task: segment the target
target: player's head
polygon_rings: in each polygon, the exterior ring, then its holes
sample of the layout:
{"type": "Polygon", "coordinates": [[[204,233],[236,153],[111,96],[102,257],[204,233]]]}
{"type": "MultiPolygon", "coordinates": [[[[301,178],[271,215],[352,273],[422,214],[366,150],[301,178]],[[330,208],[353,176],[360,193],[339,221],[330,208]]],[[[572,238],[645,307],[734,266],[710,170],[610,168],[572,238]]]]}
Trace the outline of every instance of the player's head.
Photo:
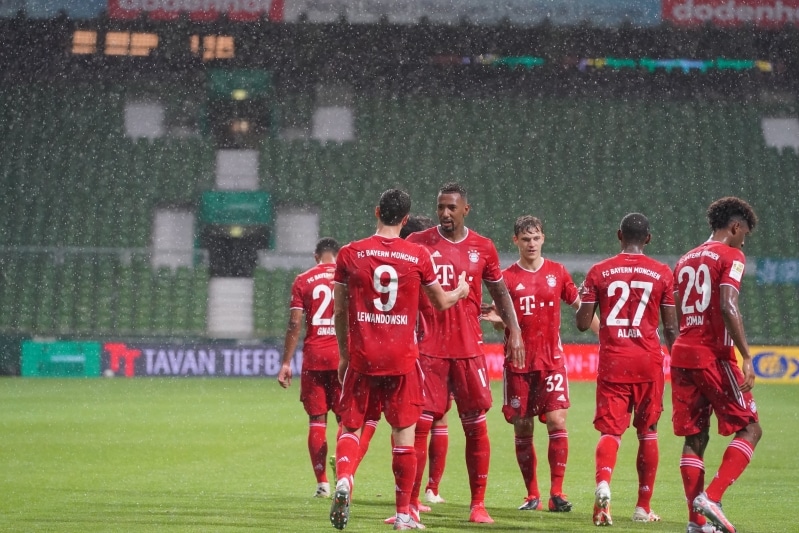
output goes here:
{"type": "Polygon", "coordinates": [[[400,232],[400,237],[404,239],[405,238],[412,233],[424,230],[434,226],[434,223],[432,219],[423,215],[410,215],[408,221],[402,228],[400,232]]]}
{"type": "Polygon", "coordinates": [[[340,247],[339,243],[334,239],[329,237],[325,237],[318,240],[315,247],[314,256],[318,264],[327,254],[334,261],[339,251],[340,247]]]}
{"type": "Polygon", "coordinates": [[[446,235],[452,236],[461,231],[464,226],[464,220],[470,209],[468,202],[466,189],[458,183],[451,182],[442,186],[439,190],[437,200],[437,215],[439,220],[440,230],[446,235]]]}
{"type": "Polygon", "coordinates": [[[388,226],[395,226],[400,225],[410,212],[411,204],[411,199],[408,193],[399,189],[390,189],[382,193],[377,207],[379,220],[384,224],[388,226]]]}
{"type": "Polygon", "coordinates": [[[651,238],[650,231],[650,225],[646,216],[640,213],[631,213],[622,218],[618,232],[619,238],[623,243],[642,246],[648,243],[651,238]]]}
{"type": "Polygon", "coordinates": [[[518,236],[524,233],[536,231],[543,235],[543,224],[540,219],[531,215],[522,215],[517,218],[514,224],[514,235],[518,236]]]}
{"type": "Polygon", "coordinates": [[[529,215],[522,215],[517,218],[514,224],[514,231],[513,242],[518,247],[520,259],[531,264],[541,258],[541,252],[545,239],[542,221],[536,217],[529,215]]]}
{"type": "Polygon", "coordinates": [[[721,198],[713,202],[707,209],[707,220],[713,232],[725,231],[729,233],[727,243],[736,248],[742,248],[746,235],[753,231],[758,221],[757,216],[751,206],[745,201],[739,198],[730,196],[721,198]]]}

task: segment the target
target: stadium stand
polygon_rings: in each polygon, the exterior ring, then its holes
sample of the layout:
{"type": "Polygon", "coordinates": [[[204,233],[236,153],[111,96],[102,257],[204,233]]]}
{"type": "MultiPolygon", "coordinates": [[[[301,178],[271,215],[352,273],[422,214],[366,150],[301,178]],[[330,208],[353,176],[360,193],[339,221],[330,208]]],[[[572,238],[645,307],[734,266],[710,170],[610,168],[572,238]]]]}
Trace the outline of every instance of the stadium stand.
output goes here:
{"type": "MultiPolygon", "coordinates": [[[[373,201],[387,186],[402,186],[414,194],[414,211],[434,215],[435,190],[444,181],[459,180],[471,191],[470,225],[494,240],[502,252],[513,251],[508,231],[516,215],[530,211],[546,223],[549,253],[608,255],[616,252],[613,229],[625,212],[642,211],[650,217],[655,232],[650,254],[676,256],[707,237],[703,211],[712,199],[729,193],[745,197],[755,206],[764,222],[746,246],[750,257],[799,257],[798,221],[792,193],[799,181],[799,154],[765,146],[760,128],[761,117],[796,115],[793,103],[602,98],[561,98],[406,96],[376,94],[355,97],[356,141],[340,144],[280,138],[279,129],[261,143],[261,182],[277,205],[312,206],[320,211],[320,235],[333,235],[344,242],[371,232],[373,201]]],[[[86,258],[69,255],[57,263],[50,254],[24,255],[7,252],[17,247],[147,248],[155,206],[190,205],[213,184],[214,147],[203,137],[131,140],[125,137],[123,119],[126,88],[85,83],[67,86],[15,85],[0,94],[0,244],[4,249],[0,331],[45,334],[203,334],[207,273],[203,267],[153,271],[145,260],[126,263],[113,255],[86,258]]],[[[756,286],[752,279],[744,297],[753,341],[791,339],[798,332],[781,289],[756,286]]],[[[295,272],[256,270],[255,318],[259,336],[282,336],[290,282],[295,272]]],[[[313,100],[296,95],[284,98],[276,113],[288,125],[309,123],[313,100]]]]}

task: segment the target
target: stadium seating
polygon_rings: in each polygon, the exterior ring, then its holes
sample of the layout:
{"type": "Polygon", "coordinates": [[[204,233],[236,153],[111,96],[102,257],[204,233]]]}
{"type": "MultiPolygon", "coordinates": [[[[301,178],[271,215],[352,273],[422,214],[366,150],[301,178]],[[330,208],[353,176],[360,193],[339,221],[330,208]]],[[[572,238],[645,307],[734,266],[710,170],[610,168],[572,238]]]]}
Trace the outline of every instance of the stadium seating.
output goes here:
{"type": "MultiPolygon", "coordinates": [[[[356,141],[340,144],[270,137],[261,144],[261,182],[277,205],[314,207],[320,214],[320,232],[345,242],[371,233],[374,201],[387,187],[400,186],[412,192],[415,212],[434,216],[436,188],[445,181],[460,180],[470,191],[471,212],[467,224],[493,239],[501,251],[513,252],[510,235],[515,216],[529,212],[544,219],[548,253],[612,254],[618,249],[614,233],[620,218],[629,211],[643,211],[654,224],[649,254],[677,256],[708,236],[703,212],[712,199],[732,193],[749,199],[761,215],[761,224],[746,246],[750,257],[797,257],[799,250],[794,192],[799,180],[799,155],[765,147],[760,130],[761,117],[793,115],[791,104],[724,101],[671,101],[574,98],[483,98],[471,100],[429,96],[359,96],[355,97],[356,141]]],[[[124,137],[125,88],[84,84],[76,86],[11,86],[0,95],[0,247],[146,248],[149,244],[154,207],[161,205],[193,205],[202,191],[213,186],[214,150],[211,140],[202,138],[131,139],[124,137]]],[[[205,328],[206,271],[203,267],[154,272],[146,262],[123,263],[114,255],[79,260],[68,254],[61,262],[40,254],[33,259],[14,253],[2,259],[0,330],[46,334],[200,334],[205,328]]],[[[795,294],[795,287],[756,287],[753,281],[745,285],[750,335],[763,339],[794,338],[799,327],[778,294],[795,294]]],[[[256,270],[256,334],[282,337],[289,283],[296,272],[256,270]]],[[[274,115],[286,125],[308,126],[314,106],[308,95],[284,96],[274,115]]]]}

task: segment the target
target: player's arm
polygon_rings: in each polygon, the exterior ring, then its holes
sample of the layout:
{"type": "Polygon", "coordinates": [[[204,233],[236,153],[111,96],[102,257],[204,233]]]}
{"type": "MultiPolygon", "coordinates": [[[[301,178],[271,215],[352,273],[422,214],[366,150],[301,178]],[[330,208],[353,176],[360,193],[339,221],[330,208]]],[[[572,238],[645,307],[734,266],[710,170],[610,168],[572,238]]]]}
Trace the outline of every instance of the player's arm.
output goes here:
{"type": "Polygon", "coordinates": [[[349,364],[348,341],[348,318],[349,296],[347,286],[339,283],[334,283],[334,324],[337,340],[339,352],[339,358],[338,377],[340,382],[342,382],[349,364]]]}
{"type": "MultiPolygon", "coordinates": [[[[594,334],[598,335],[600,323],[599,322],[599,317],[594,313],[594,309],[592,309],[590,314],[591,316],[591,320],[588,328],[585,328],[591,330],[594,334]]],[[[570,305],[577,311],[578,315],[582,304],[581,299],[579,297],[570,305]]],[[[580,329],[580,331],[585,331],[585,329],[580,329]]],[[[579,324],[577,327],[580,328],[579,324]]]]}
{"type": "Polygon", "coordinates": [[[595,322],[596,324],[596,331],[598,334],[599,326],[599,320],[596,312],[597,302],[581,302],[575,314],[575,319],[576,327],[581,331],[585,331],[592,327],[595,322]]]}
{"type": "Polygon", "coordinates": [[[282,365],[278,375],[278,382],[284,388],[288,388],[291,383],[292,374],[291,365],[291,360],[296,350],[300,334],[303,309],[290,309],[289,318],[284,340],[284,347],[282,365]]]}
{"type": "Polygon", "coordinates": [[[742,392],[746,392],[752,389],[754,385],[755,377],[751,356],[745,335],[742,317],[738,305],[738,299],[739,293],[737,289],[729,285],[720,285],[720,306],[722,315],[726,329],[742,357],[742,371],[744,375],[744,381],[739,387],[742,392]]]}
{"type": "Polygon", "coordinates": [[[671,353],[672,347],[679,333],[679,327],[678,312],[676,306],[668,305],[661,305],[660,308],[661,319],[663,327],[664,336],[669,353],[671,353]]]}
{"type": "Polygon", "coordinates": [[[494,302],[495,309],[508,331],[508,339],[505,348],[506,352],[506,356],[514,367],[521,368],[525,367],[525,351],[520,329],[511,298],[504,280],[500,279],[499,281],[493,282],[486,281],[486,286],[494,302]]]}
{"type": "Polygon", "coordinates": [[[423,289],[436,310],[443,311],[450,308],[461,299],[468,297],[469,291],[469,286],[465,279],[466,273],[462,272],[459,278],[457,287],[451,291],[444,291],[440,284],[436,282],[428,286],[423,286],[423,289]]]}
{"type": "Polygon", "coordinates": [[[504,331],[505,325],[498,313],[494,304],[493,303],[485,303],[485,302],[481,304],[481,319],[486,321],[492,324],[495,330],[500,331],[504,331]]]}

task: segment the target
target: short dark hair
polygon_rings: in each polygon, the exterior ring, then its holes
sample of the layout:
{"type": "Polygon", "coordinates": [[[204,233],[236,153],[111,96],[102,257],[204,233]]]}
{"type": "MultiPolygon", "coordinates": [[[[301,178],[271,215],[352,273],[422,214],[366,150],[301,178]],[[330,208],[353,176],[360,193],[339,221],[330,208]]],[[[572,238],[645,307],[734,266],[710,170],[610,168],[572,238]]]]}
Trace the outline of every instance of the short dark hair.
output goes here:
{"type": "Polygon", "coordinates": [[[740,219],[744,220],[748,223],[750,230],[754,230],[758,220],[757,216],[751,206],[745,201],[737,197],[727,196],[714,201],[707,209],[707,220],[713,231],[725,228],[735,219],[740,219]]]}
{"type": "Polygon", "coordinates": [[[410,212],[411,204],[411,199],[408,193],[399,189],[389,189],[382,193],[378,205],[380,212],[380,220],[385,224],[391,226],[399,225],[404,217],[410,212]]]}
{"type": "Polygon", "coordinates": [[[625,241],[640,244],[645,243],[647,237],[650,233],[650,227],[649,222],[646,216],[640,213],[629,213],[623,217],[619,228],[625,241]]]}
{"type": "Polygon", "coordinates": [[[522,215],[517,218],[514,224],[514,235],[517,236],[523,233],[537,230],[543,234],[543,222],[538,218],[531,215],[522,215]]]}
{"type": "Polygon", "coordinates": [[[404,239],[410,234],[427,229],[435,225],[432,219],[424,215],[411,215],[405,226],[403,226],[400,232],[400,237],[404,239]]]}
{"type": "Polygon", "coordinates": [[[443,185],[439,190],[438,194],[459,194],[466,202],[467,198],[467,191],[463,186],[456,182],[450,182],[443,185]]]}
{"type": "Polygon", "coordinates": [[[320,256],[326,252],[331,252],[336,255],[340,249],[340,244],[334,239],[330,237],[324,237],[317,241],[315,249],[315,255],[320,256]]]}

